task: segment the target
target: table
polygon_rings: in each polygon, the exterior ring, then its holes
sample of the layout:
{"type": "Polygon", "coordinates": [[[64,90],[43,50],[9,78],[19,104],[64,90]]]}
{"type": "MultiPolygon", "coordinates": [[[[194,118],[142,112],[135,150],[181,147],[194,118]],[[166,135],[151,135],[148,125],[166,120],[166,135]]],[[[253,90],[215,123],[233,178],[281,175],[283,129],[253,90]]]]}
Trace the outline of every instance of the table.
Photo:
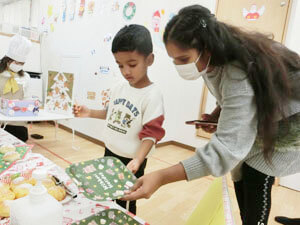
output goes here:
{"type": "MultiPolygon", "coordinates": [[[[0,122],[1,128],[3,124],[3,130],[9,122],[27,122],[46,121],[54,121],[55,125],[55,137],[57,140],[57,133],[58,125],[57,121],[62,120],[67,120],[76,118],[73,116],[75,115],[66,115],[49,112],[44,110],[40,110],[38,116],[24,117],[9,117],[4,115],[0,113],[0,122]]],[[[75,135],[75,131],[73,127],[72,128],[72,149],[77,150],[80,148],[74,145],[75,135]]]]}
{"type": "MultiPolygon", "coordinates": [[[[122,210],[122,211],[131,215],[130,213],[112,201],[99,202],[90,200],[85,197],[76,186],[71,179],[65,172],[62,168],[58,166],[51,161],[40,154],[29,152],[24,159],[18,161],[11,167],[7,170],[1,174],[0,179],[10,174],[16,174],[14,173],[29,171],[38,168],[42,168],[47,170],[51,174],[56,176],[65,183],[75,192],[79,193],[77,198],[63,205],[64,215],[63,225],[70,225],[75,222],[102,211],[106,209],[112,208],[122,210]]],[[[15,144],[26,144],[16,138],[12,135],[1,129],[0,130],[0,142],[15,144]]],[[[9,225],[9,219],[0,220],[0,225],[9,225]]],[[[137,221],[145,225],[148,224],[140,218],[133,216],[137,221]]]]}

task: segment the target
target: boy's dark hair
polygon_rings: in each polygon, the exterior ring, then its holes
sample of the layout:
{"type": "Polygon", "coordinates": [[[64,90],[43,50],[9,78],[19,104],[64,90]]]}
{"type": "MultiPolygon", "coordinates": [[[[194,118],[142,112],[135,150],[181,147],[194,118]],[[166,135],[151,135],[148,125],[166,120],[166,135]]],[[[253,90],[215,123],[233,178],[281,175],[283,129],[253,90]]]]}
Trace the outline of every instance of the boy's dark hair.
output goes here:
{"type": "Polygon", "coordinates": [[[114,53],[126,51],[136,51],[141,54],[145,56],[147,56],[153,52],[153,46],[151,37],[150,33],[147,28],[143,26],[135,24],[131,24],[133,25],[126,26],[121,29],[116,35],[113,40],[112,45],[112,53],[114,53]]]}
{"type": "Polygon", "coordinates": [[[295,71],[300,71],[300,58],[298,54],[288,49],[279,43],[275,42],[269,37],[257,32],[247,32],[239,28],[216,20],[215,16],[206,8],[199,5],[193,5],[181,9],[178,14],[171,19],[165,28],[164,39],[165,44],[172,42],[185,49],[194,48],[201,52],[205,50],[211,54],[210,66],[222,66],[237,60],[246,72],[249,80],[255,93],[258,121],[258,133],[262,137],[264,146],[263,149],[264,156],[269,162],[274,149],[277,122],[275,124],[277,113],[279,113],[285,118],[284,106],[291,96],[291,84],[289,80],[289,73],[295,71]]]}

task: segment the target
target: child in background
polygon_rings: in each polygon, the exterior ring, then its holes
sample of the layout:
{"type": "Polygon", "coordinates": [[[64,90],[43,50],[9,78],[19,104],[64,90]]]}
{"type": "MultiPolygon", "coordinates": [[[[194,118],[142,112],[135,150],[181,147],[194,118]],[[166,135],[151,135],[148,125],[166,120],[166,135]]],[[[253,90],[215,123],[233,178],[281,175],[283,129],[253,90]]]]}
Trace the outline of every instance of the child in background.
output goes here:
{"type": "MultiPolygon", "coordinates": [[[[112,44],[112,52],[123,76],[128,81],[117,84],[110,92],[110,101],[106,110],[93,110],[89,109],[85,106],[74,105],[74,114],[78,117],[88,117],[102,119],[106,120],[104,135],[105,151],[105,156],[113,156],[119,159],[138,177],[143,176],[147,161],[147,156],[153,151],[155,144],[163,138],[165,132],[162,126],[164,119],[163,99],[160,91],[149,79],[147,71],[148,67],[152,65],[154,60],[152,40],[149,32],[145,27],[138,25],[130,25],[122,28],[116,35],[112,44]]],[[[136,214],[136,201],[129,202],[129,211],[136,214]]],[[[125,208],[126,206],[126,201],[117,200],[118,204],[125,208]]]]}
{"type": "MultiPolygon", "coordinates": [[[[28,93],[28,85],[30,78],[29,74],[25,73],[23,70],[24,65],[31,48],[31,42],[26,38],[20,35],[14,35],[11,39],[8,51],[5,56],[1,59],[0,64],[0,97],[12,100],[17,99],[21,100],[29,98],[28,93]]],[[[5,130],[24,142],[28,141],[28,130],[24,122],[16,122],[10,123],[5,127],[5,130]]]]}

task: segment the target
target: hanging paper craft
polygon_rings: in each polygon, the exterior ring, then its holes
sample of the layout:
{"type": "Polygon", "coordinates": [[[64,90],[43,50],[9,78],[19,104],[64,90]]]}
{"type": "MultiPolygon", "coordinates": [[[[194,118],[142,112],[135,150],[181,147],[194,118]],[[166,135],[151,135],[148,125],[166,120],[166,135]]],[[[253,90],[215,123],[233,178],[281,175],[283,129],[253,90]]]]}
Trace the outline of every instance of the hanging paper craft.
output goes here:
{"type": "Polygon", "coordinates": [[[79,187],[83,188],[84,192],[83,194],[88,198],[92,200],[99,201],[112,200],[122,198],[124,195],[124,190],[128,190],[132,187],[136,180],[136,178],[126,167],[119,159],[112,157],[104,157],[102,158],[79,163],[72,164],[66,171],[79,187]]]}
{"type": "Polygon", "coordinates": [[[114,1],[116,2],[113,2],[112,9],[113,12],[119,11],[120,5],[118,1],[114,1]]]}
{"type": "Polygon", "coordinates": [[[109,74],[110,68],[107,66],[100,66],[100,73],[103,74],[109,74]]]}
{"type": "Polygon", "coordinates": [[[105,35],[104,38],[104,42],[106,43],[111,42],[112,38],[112,34],[110,33],[109,33],[105,35]]]}
{"type": "Polygon", "coordinates": [[[85,0],[81,0],[80,4],[79,13],[78,15],[81,17],[83,16],[85,9],[85,0]]]}
{"type": "Polygon", "coordinates": [[[108,106],[110,98],[109,97],[109,93],[110,89],[105,89],[107,90],[102,90],[101,93],[101,103],[104,109],[106,109],[108,106]]]}
{"type": "Polygon", "coordinates": [[[129,2],[125,4],[123,11],[123,15],[126,20],[131,20],[134,16],[136,12],[136,6],[134,2],[129,2]]]}
{"type": "Polygon", "coordinates": [[[94,0],[90,0],[88,3],[88,12],[89,14],[93,14],[95,6],[95,1],[94,0]]]}
{"type": "Polygon", "coordinates": [[[48,5],[48,11],[47,9],[48,18],[50,18],[53,14],[53,5],[48,5]]]}
{"type": "Polygon", "coordinates": [[[62,13],[63,11],[62,16],[62,22],[65,22],[66,20],[67,7],[67,3],[66,0],[63,0],[62,3],[62,13]]]}
{"type": "Polygon", "coordinates": [[[6,146],[4,143],[1,147],[0,145],[0,174],[4,172],[7,169],[12,166],[15,162],[17,160],[23,159],[30,150],[31,150],[32,146],[27,145],[15,146],[17,147],[10,146],[6,146]]]}
{"type": "Polygon", "coordinates": [[[258,19],[263,15],[265,10],[265,6],[264,5],[259,9],[257,9],[257,5],[255,4],[253,4],[250,9],[249,11],[245,8],[243,8],[243,14],[244,18],[248,20],[249,21],[254,21],[258,19]]]}
{"type": "Polygon", "coordinates": [[[78,222],[71,224],[74,225],[141,225],[141,223],[140,223],[134,219],[131,215],[127,214],[126,215],[123,211],[116,209],[109,209],[105,210],[78,222]]]}
{"type": "Polygon", "coordinates": [[[96,93],[94,92],[88,91],[87,94],[87,99],[91,100],[95,100],[96,96],[96,93]]]}
{"type": "Polygon", "coordinates": [[[152,18],[151,25],[152,23],[152,28],[154,32],[153,37],[153,41],[158,47],[163,48],[164,48],[163,39],[164,28],[163,21],[166,22],[165,19],[165,10],[163,9],[159,10],[157,10],[153,13],[152,18]]]}
{"type": "Polygon", "coordinates": [[[160,31],[161,17],[160,13],[157,9],[157,11],[155,11],[152,17],[152,26],[154,30],[154,32],[158,32],[160,31]]]}
{"type": "Polygon", "coordinates": [[[68,10],[69,8],[69,20],[72,21],[73,21],[75,17],[76,5],[76,0],[70,0],[68,10]]]}
{"type": "Polygon", "coordinates": [[[53,71],[49,71],[48,74],[48,83],[47,94],[45,102],[45,109],[48,111],[59,113],[68,114],[72,114],[72,101],[73,91],[74,75],[70,73],[62,73],[53,71]]]}

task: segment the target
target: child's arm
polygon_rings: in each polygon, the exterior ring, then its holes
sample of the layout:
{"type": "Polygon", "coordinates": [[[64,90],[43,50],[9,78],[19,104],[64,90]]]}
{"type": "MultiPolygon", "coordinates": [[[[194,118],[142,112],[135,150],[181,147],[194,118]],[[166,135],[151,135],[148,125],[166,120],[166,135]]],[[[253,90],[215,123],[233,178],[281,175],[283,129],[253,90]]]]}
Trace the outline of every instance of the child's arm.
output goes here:
{"type": "Polygon", "coordinates": [[[74,105],[73,108],[73,110],[75,117],[80,117],[85,118],[89,117],[89,118],[106,119],[107,110],[94,110],[90,109],[87,107],[83,105],[82,106],[76,105],[74,105]]]}
{"type": "Polygon", "coordinates": [[[141,142],[141,145],[138,152],[137,153],[136,157],[131,160],[127,165],[127,168],[134,173],[136,173],[148,154],[155,143],[152,141],[154,140],[146,139],[141,142]]]}
{"type": "Polygon", "coordinates": [[[164,111],[162,94],[158,91],[152,93],[148,97],[147,101],[143,102],[145,103],[142,118],[143,116],[143,127],[139,134],[139,139],[141,140],[141,144],[139,149],[136,154],[136,157],[127,164],[127,166],[131,171],[135,173],[139,168],[150,151],[153,146],[154,145],[163,138],[165,134],[165,130],[162,126],[164,119],[164,111]]]}

